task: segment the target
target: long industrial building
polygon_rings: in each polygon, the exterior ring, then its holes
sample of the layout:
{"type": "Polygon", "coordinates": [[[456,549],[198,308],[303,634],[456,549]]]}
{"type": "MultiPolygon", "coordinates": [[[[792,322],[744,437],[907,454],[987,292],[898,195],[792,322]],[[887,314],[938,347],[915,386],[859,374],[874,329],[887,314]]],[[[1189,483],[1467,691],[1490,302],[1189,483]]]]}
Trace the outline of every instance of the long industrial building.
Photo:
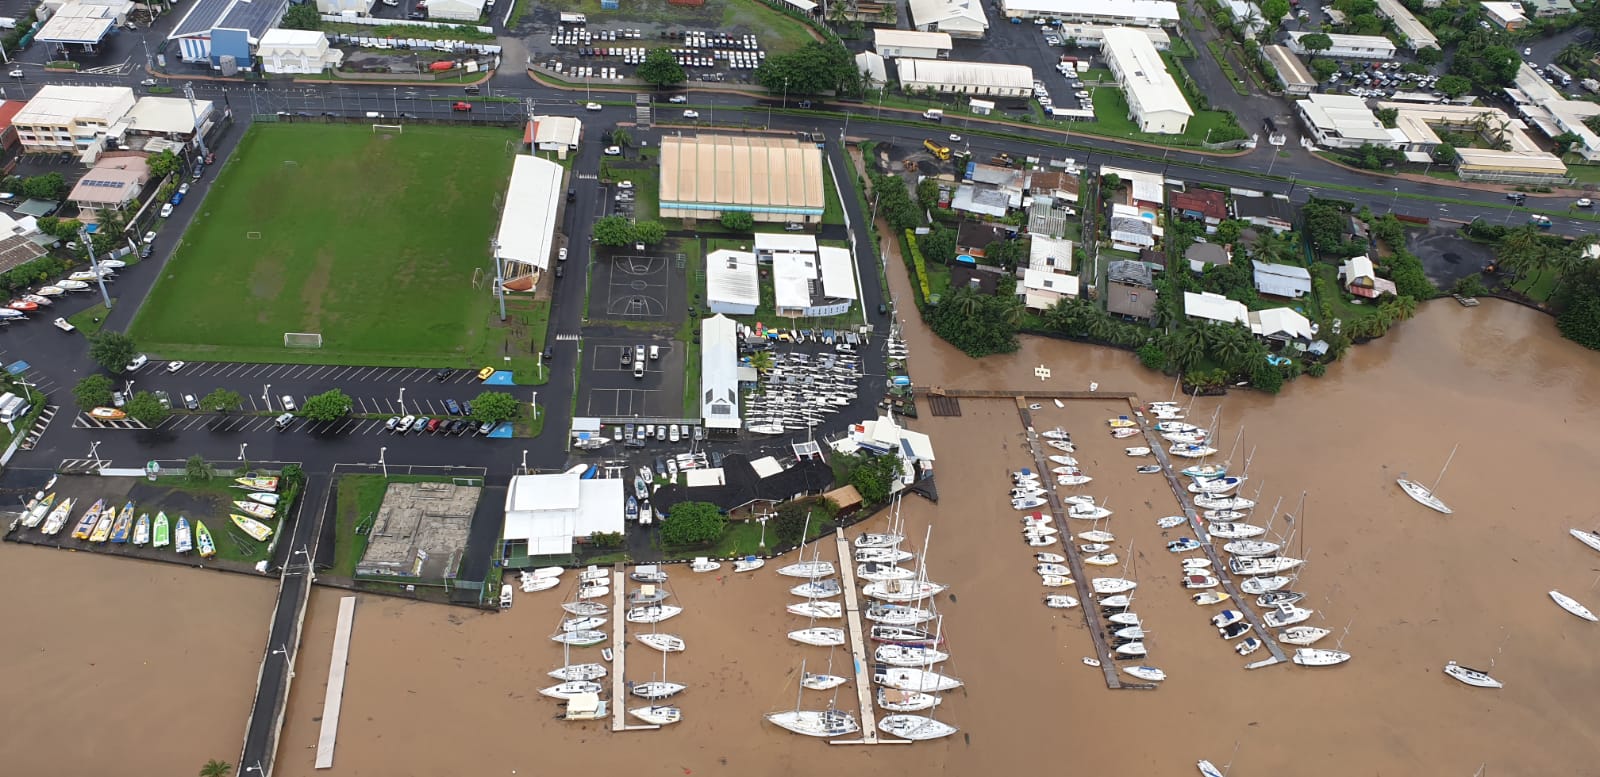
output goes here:
{"type": "Polygon", "coordinates": [[[792,138],[717,135],[663,136],[660,161],[660,211],[662,218],[716,219],[726,212],[748,212],[756,221],[819,223],[825,210],[824,177],[821,152],[814,143],[802,143],[792,138]]]}
{"type": "Polygon", "coordinates": [[[1122,88],[1129,107],[1130,117],[1142,132],[1162,134],[1183,134],[1194,113],[1148,37],[1137,29],[1106,29],[1103,48],[1108,65],[1122,88]]]}
{"type": "Polygon", "coordinates": [[[1034,77],[1032,69],[1026,65],[1000,64],[963,61],[901,58],[896,61],[898,77],[904,90],[910,92],[932,89],[937,92],[986,96],[1026,96],[1032,93],[1034,77]]]}
{"type": "Polygon", "coordinates": [[[1081,22],[1108,25],[1147,26],[1177,26],[1179,19],[1178,4],[1167,0],[1122,0],[1114,3],[1101,0],[1001,0],[1000,6],[1003,14],[1010,18],[1037,18],[1058,19],[1065,22],[1081,22]]]}

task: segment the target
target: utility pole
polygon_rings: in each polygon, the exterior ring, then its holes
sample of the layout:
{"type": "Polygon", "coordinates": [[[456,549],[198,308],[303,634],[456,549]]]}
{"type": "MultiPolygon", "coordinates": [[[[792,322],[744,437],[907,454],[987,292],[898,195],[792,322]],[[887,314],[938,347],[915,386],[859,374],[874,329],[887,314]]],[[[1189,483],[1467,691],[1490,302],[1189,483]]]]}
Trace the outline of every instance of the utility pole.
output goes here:
{"type": "Polygon", "coordinates": [[[95,256],[92,242],[86,226],[80,226],[79,236],[83,243],[90,259],[90,265],[96,276],[96,281],[102,296],[105,307],[109,310],[114,307],[104,284],[104,278],[95,256]]]}
{"type": "MultiPolygon", "coordinates": [[[[209,153],[204,141],[197,109],[194,90],[191,82],[186,82],[183,88],[185,96],[190,106],[196,143],[201,153],[202,162],[209,153]]],[[[251,96],[254,100],[254,90],[251,96]]]]}
{"type": "Polygon", "coordinates": [[[491,249],[494,262],[495,275],[494,280],[496,296],[498,300],[500,319],[503,323],[507,318],[503,288],[504,280],[503,266],[500,254],[500,245],[497,238],[491,238],[491,249]]]}

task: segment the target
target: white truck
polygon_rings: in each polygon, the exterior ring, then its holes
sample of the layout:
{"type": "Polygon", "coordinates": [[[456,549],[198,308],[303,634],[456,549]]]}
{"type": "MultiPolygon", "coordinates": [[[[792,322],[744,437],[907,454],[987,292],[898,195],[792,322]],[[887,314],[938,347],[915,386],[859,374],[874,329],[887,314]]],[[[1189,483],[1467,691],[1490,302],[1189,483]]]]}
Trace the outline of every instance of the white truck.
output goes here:
{"type": "Polygon", "coordinates": [[[559,14],[559,20],[561,24],[579,26],[586,25],[586,15],[579,13],[570,13],[564,12],[559,14]]]}
{"type": "Polygon", "coordinates": [[[945,112],[941,109],[928,109],[922,114],[925,119],[936,121],[942,121],[945,112]]]}
{"type": "Polygon", "coordinates": [[[1600,94],[1600,82],[1592,78],[1586,78],[1581,81],[1582,88],[1590,92],[1600,94]]]}

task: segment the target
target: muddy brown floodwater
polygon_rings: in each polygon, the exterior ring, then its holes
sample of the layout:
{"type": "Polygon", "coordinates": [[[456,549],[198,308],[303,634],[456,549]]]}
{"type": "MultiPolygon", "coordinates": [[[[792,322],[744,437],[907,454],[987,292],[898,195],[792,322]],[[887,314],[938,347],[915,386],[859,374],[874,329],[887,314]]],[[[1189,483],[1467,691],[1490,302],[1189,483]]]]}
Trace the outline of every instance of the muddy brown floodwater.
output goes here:
{"type": "MultiPolygon", "coordinates": [[[[962,400],[962,416],[911,421],[936,444],[941,503],[908,498],[903,511],[912,546],[932,524],[929,576],[952,587],[939,601],[952,659],[943,670],[966,681],[938,710],[962,732],[937,743],[836,748],[765,725],[761,713],[793,707],[799,668],[826,670],[830,651],[787,642],[784,632],[807,624],[782,612],[792,580],[775,575],[776,562],[754,575],[673,573],[673,601],[688,610],[662,627],[689,642],[666,666],[666,677],[691,686],[678,700],[686,720],[663,731],[612,733],[608,724],[556,721],[557,704],[537,694],[563,655],[549,639],[571,586],[518,597],[511,612],[493,615],[364,595],[358,607],[334,769],[312,768],[339,591],[315,592],[276,773],[281,775],[530,775],[588,768],[599,774],[862,775],[901,771],[967,775],[1006,771],[1192,776],[1197,758],[1233,764],[1232,775],[1433,775],[1590,773],[1600,734],[1589,708],[1600,691],[1600,628],[1558,610],[1545,593],[1556,588],[1600,609],[1600,557],[1565,533],[1599,524],[1593,462],[1600,459],[1600,357],[1560,340],[1547,316],[1491,300],[1472,310],[1437,301],[1381,341],[1357,348],[1323,380],[1299,379],[1277,399],[1246,393],[1195,402],[1190,419],[1202,424],[1218,413],[1224,452],[1243,428],[1235,470],[1253,450],[1244,494],[1259,498],[1258,524],[1283,499],[1273,532],[1292,530],[1290,553],[1309,559],[1296,586],[1334,643],[1355,655],[1350,664],[1321,670],[1282,665],[1249,672],[1222,640],[1183,588],[1156,518],[1178,507],[1164,478],[1138,475],[1104,422],[1128,407],[1114,398],[1044,404],[1037,425],[1069,427],[1092,483],[1080,490],[1106,500],[1119,555],[1130,557],[1152,656],[1170,677],[1155,691],[1108,691],[1099,671],[1081,663],[1093,651],[1081,611],[1049,611],[1005,493],[1007,471],[1030,464],[1014,402],[962,400]],[[1430,484],[1454,444],[1462,447],[1438,491],[1456,512],[1442,517],[1408,500],[1393,482],[1402,471],[1430,484]],[[1469,689],[1441,673],[1447,660],[1493,670],[1504,690],[1469,689]]],[[[0,550],[7,641],[0,658],[10,701],[0,715],[0,757],[30,775],[122,770],[176,774],[237,753],[273,587],[257,580],[7,545],[0,550]]],[[[966,388],[1135,390],[1145,401],[1170,398],[1171,386],[1123,352],[1030,338],[1018,354],[971,362],[914,327],[907,332],[917,382],[966,388]],[[1040,363],[1054,371],[1048,382],[1032,375],[1040,363]]],[[[660,655],[636,645],[627,652],[630,680],[660,676],[660,655]]],[[[853,686],[844,686],[837,705],[856,712],[853,686]]],[[[832,673],[849,674],[849,660],[836,653],[832,673]]],[[[807,707],[819,707],[828,695],[807,691],[807,707]]],[[[598,660],[598,649],[583,649],[572,660],[598,660]]],[[[882,516],[853,531],[883,528],[882,516]]]]}

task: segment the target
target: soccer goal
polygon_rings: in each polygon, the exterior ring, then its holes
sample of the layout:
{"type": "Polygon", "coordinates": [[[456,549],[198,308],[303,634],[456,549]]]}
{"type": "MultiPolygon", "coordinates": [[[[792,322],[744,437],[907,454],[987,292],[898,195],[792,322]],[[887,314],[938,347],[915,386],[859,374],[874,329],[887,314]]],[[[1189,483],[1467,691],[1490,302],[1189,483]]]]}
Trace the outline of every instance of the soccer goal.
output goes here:
{"type": "Polygon", "coordinates": [[[371,125],[373,134],[377,134],[381,132],[397,134],[403,134],[403,125],[395,124],[379,124],[375,123],[371,125]]]}
{"type": "Polygon", "coordinates": [[[321,348],[323,344],[321,333],[285,332],[284,337],[284,346],[292,348],[321,348]]]}

